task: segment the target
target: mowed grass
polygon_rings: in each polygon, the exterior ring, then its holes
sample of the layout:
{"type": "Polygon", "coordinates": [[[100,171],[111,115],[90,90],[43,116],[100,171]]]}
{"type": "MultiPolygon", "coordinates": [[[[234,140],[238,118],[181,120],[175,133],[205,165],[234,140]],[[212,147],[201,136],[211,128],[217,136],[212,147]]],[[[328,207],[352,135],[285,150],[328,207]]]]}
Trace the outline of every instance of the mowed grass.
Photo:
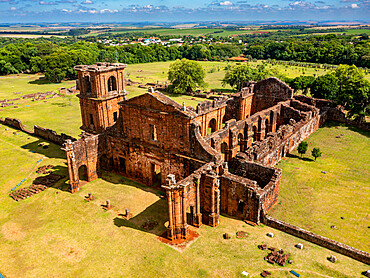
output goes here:
{"type": "Polygon", "coordinates": [[[309,149],[303,160],[299,157],[297,151],[292,152],[293,157],[283,159],[278,165],[283,171],[279,196],[279,204],[275,206],[269,214],[274,217],[332,239],[365,251],[370,252],[369,230],[370,222],[370,142],[369,138],[370,132],[366,132],[350,127],[333,123],[329,123],[310,136],[307,140],[309,149]],[[317,161],[312,161],[311,150],[315,147],[319,147],[323,154],[317,161]],[[331,228],[334,224],[335,228],[331,228]]]}
{"type": "Polygon", "coordinates": [[[265,226],[251,227],[241,221],[221,216],[219,226],[215,228],[203,225],[200,229],[193,228],[201,236],[181,253],[157,240],[158,235],[164,232],[167,219],[167,201],[161,197],[164,193],[144,186],[114,174],[103,173],[102,178],[84,185],[78,193],[72,194],[66,191],[68,186],[65,178],[49,189],[17,203],[8,196],[11,188],[25,177],[24,187],[28,185],[38,176],[35,171],[38,166],[52,164],[56,173],[67,175],[66,161],[63,153],[58,146],[51,144],[47,150],[37,146],[43,141],[23,133],[13,134],[15,130],[0,126],[0,166],[0,264],[0,273],[8,277],[241,277],[241,271],[248,271],[251,277],[259,277],[262,270],[272,271],[272,277],[292,277],[289,271],[292,269],[306,277],[359,277],[361,272],[367,270],[368,266],[349,258],[265,226]],[[294,264],[283,267],[268,264],[263,258],[268,252],[257,249],[257,245],[263,243],[278,248],[283,248],[286,252],[291,253],[294,264]],[[145,231],[141,227],[147,220],[157,221],[159,225],[150,231],[145,231]],[[127,207],[133,214],[133,218],[127,222],[120,215],[127,207]],[[101,206],[108,198],[114,207],[111,211],[105,212],[101,206]],[[241,229],[250,235],[245,239],[235,239],[235,233],[241,229]],[[90,203],[83,200],[89,191],[97,198],[90,203]],[[338,257],[338,262],[334,264],[328,261],[327,257],[333,254],[338,257]],[[293,246],[300,241],[305,245],[301,251],[293,246]],[[231,240],[224,240],[222,236],[226,232],[232,236],[231,240]],[[265,235],[272,231],[276,237],[270,238],[265,235]]]}

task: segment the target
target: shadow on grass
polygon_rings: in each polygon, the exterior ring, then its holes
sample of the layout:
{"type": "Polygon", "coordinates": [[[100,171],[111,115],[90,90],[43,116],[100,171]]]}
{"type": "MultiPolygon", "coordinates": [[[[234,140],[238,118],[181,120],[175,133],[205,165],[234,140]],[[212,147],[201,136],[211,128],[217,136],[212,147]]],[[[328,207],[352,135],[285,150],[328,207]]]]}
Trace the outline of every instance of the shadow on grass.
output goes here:
{"type": "Polygon", "coordinates": [[[41,154],[49,158],[55,158],[66,159],[66,157],[65,152],[61,150],[61,147],[57,145],[46,140],[41,139],[37,139],[39,140],[21,146],[21,148],[31,151],[31,152],[41,154]],[[39,145],[43,143],[45,144],[45,146],[39,145]]]}
{"type": "Polygon", "coordinates": [[[359,128],[355,126],[353,126],[343,123],[341,123],[333,121],[326,121],[322,127],[331,128],[341,127],[345,127],[352,131],[356,132],[367,137],[370,137],[370,131],[367,131],[359,128]]]}
{"type": "Polygon", "coordinates": [[[71,104],[67,102],[68,103],[63,103],[65,102],[61,103],[51,103],[51,105],[58,106],[58,107],[62,107],[73,106],[71,104]]]}
{"type": "Polygon", "coordinates": [[[311,162],[312,162],[316,160],[306,157],[302,157],[292,154],[288,153],[286,156],[286,157],[291,158],[296,158],[304,161],[311,162]]]}
{"type": "Polygon", "coordinates": [[[142,184],[133,180],[127,178],[117,173],[108,172],[103,170],[99,170],[99,177],[106,181],[107,181],[114,184],[123,184],[131,186],[137,188],[146,192],[148,192],[152,193],[161,198],[165,198],[166,197],[166,193],[158,188],[149,187],[142,184]]]}
{"type": "Polygon", "coordinates": [[[48,80],[44,77],[39,77],[41,78],[31,81],[27,82],[30,84],[39,85],[51,84],[55,84],[55,83],[48,80]]]}
{"type": "Polygon", "coordinates": [[[114,225],[118,227],[123,227],[121,226],[132,228],[159,236],[163,234],[166,229],[165,224],[168,220],[167,217],[168,209],[167,204],[167,200],[163,199],[162,198],[148,207],[143,211],[139,214],[132,218],[128,220],[124,219],[123,216],[114,218],[114,225]],[[149,229],[144,228],[146,223],[152,223],[153,228],[149,225],[149,229]]]}

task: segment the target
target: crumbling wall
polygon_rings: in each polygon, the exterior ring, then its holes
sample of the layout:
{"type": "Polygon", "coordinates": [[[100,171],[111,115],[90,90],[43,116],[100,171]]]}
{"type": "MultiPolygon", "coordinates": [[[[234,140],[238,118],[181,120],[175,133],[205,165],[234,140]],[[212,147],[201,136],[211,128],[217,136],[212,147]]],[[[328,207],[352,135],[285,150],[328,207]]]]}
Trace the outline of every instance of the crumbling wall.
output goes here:
{"type": "Polygon", "coordinates": [[[273,77],[260,81],[254,84],[254,88],[253,91],[254,95],[253,97],[252,114],[268,108],[273,106],[282,101],[292,99],[293,95],[293,90],[285,83],[276,78],[273,77]]]}
{"type": "Polygon", "coordinates": [[[29,134],[32,134],[32,132],[25,129],[25,128],[20,120],[15,118],[8,118],[8,117],[4,119],[2,118],[0,118],[0,123],[4,125],[6,125],[13,128],[20,130],[29,134]]]}
{"type": "Polygon", "coordinates": [[[35,135],[42,138],[54,143],[62,146],[66,140],[70,140],[75,141],[77,140],[71,136],[62,133],[59,135],[54,131],[50,129],[43,128],[36,125],[34,127],[34,135],[35,135]]]}
{"type": "Polygon", "coordinates": [[[221,209],[221,213],[236,217],[241,219],[259,223],[260,219],[261,208],[259,200],[258,191],[258,186],[256,181],[253,181],[244,177],[238,176],[231,173],[224,173],[220,178],[221,199],[220,201],[221,209]]]}
{"type": "Polygon", "coordinates": [[[326,248],[357,260],[366,264],[370,264],[370,254],[366,252],[360,250],[338,242],[316,234],[279,220],[273,218],[265,214],[264,218],[263,223],[271,227],[292,235],[321,246],[326,248]]]}
{"type": "Polygon", "coordinates": [[[9,126],[22,131],[29,134],[46,140],[52,142],[61,146],[65,143],[66,140],[76,141],[76,139],[71,136],[62,133],[59,135],[54,131],[50,129],[46,129],[35,125],[33,131],[31,131],[27,130],[19,119],[12,118],[8,118],[2,119],[1,117],[0,122],[1,124],[9,126]]]}

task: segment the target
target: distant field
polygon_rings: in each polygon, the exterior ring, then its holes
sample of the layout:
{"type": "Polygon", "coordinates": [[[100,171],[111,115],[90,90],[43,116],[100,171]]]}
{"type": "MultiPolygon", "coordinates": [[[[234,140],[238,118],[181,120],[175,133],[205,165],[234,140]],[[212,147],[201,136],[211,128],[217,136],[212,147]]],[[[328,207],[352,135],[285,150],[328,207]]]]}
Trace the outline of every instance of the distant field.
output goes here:
{"type": "Polygon", "coordinates": [[[310,136],[307,140],[309,150],[302,160],[296,150],[292,152],[292,156],[284,159],[276,166],[283,169],[279,198],[279,204],[275,206],[269,214],[276,218],[362,250],[370,252],[369,230],[370,222],[370,159],[370,132],[366,132],[350,127],[333,123],[329,123],[310,136]],[[313,147],[319,147],[323,153],[322,157],[318,158],[316,162],[312,160],[311,151],[313,147]],[[326,170],[326,174],[321,172],[326,170]],[[332,225],[337,227],[332,229],[332,225]]]}
{"type": "MultiPolygon", "coordinates": [[[[117,30],[113,29],[110,33],[118,33],[141,32],[151,34],[165,35],[184,36],[188,35],[195,36],[204,36],[208,35],[224,37],[235,35],[249,34],[255,32],[275,32],[279,30],[262,30],[257,28],[245,30],[234,30],[215,28],[190,28],[186,29],[170,28],[150,28],[148,29],[137,29],[127,30],[125,29],[121,30],[117,30]]],[[[88,35],[92,35],[95,33],[91,33],[88,35]]]]}
{"type": "Polygon", "coordinates": [[[59,146],[51,144],[47,150],[37,145],[45,141],[11,129],[0,126],[0,166],[0,265],[0,273],[8,277],[54,277],[58,278],[71,277],[218,277],[226,278],[242,277],[241,272],[248,271],[249,277],[258,278],[263,270],[269,270],[274,278],[292,277],[289,271],[294,270],[304,277],[316,278],[325,277],[345,278],[350,277],[360,277],[362,271],[368,270],[368,266],[344,256],[265,226],[252,227],[241,221],[224,216],[220,216],[220,225],[215,228],[204,225],[198,229],[191,227],[201,236],[181,253],[156,239],[164,231],[167,219],[167,202],[162,196],[166,194],[114,174],[103,173],[102,178],[84,185],[78,193],[72,194],[66,191],[68,187],[66,177],[53,187],[17,203],[8,196],[10,189],[23,179],[27,179],[22,186],[29,186],[39,174],[35,173],[37,167],[51,164],[55,173],[67,176],[65,155],[59,146]],[[268,253],[258,249],[256,245],[264,243],[274,248],[282,248],[286,253],[290,253],[294,262],[283,267],[269,264],[263,259],[268,253]],[[153,230],[146,231],[141,227],[148,219],[159,223],[153,230]],[[105,212],[101,206],[108,198],[114,207],[111,211],[105,212]],[[128,221],[123,219],[121,215],[127,207],[134,216],[128,221]],[[247,239],[236,239],[235,235],[236,231],[244,231],[248,233],[247,239]],[[97,198],[91,202],[85,202],[84,197],[90,192],[97,198]],[[339,261],[334,264],[326,260],[329,255],[335,255],[339,261]],[[304,244],[304,250],[299,250],[293,246],[299,242],[304,244]],[[221,235],[228,233],[232,238],[225,241],[221,235]],[[267,232],[274,232],[274,238],[266,237],[267,232]]]}
{"type": "Polygon", "coordinates": [[[0,37],[18,38],[42,38],[42,37],[46,38],[55,37],[64,38],[67,36],[45,35],[41,35],[25,34],[0,34],[0,37]]]}

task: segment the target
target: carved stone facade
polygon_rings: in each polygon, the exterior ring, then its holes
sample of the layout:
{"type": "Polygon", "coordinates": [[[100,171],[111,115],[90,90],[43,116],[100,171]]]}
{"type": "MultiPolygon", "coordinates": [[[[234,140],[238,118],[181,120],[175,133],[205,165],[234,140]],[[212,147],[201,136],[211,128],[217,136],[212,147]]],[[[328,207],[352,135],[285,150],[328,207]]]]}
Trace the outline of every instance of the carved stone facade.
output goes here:
{"type": "Polygon", "coordinates": [[[83,121],[82,128],[85,132],[79,141],[67,141],[64,148],[67,154],[70,179],[70,192],[77,192],[80,186],[81,167],[87,173],[87,182],[96,179],[101,169],[117,172],[129,178],[150,186],[162,187],[167,193],[169,221],[167,236],[170,240],[186,239],[189,234],[189,224],[198,227],[204,224],[216,227],[219,223],[219,215],[222,213],[258,223],[277,201],[280,183],[281,170],[273,167],[276,163],[319,127],[325,121],[329,105],[323,105],[318,108],[294,98],[292,89],[276,78],[271,78],[258,82],[250,82],[238,93],[229,98],[220,98],[216,100],[200,102],[196,108],[180,105],[161,93],[151,90],[146,94],[128,99],[124,90],[123,75],[125,65],[104,63],[91,66],[77,66],[79,81],[81,85],[80,102],[83,121]],[[117,85],[112,85],[112,75],[117,85]]]}

